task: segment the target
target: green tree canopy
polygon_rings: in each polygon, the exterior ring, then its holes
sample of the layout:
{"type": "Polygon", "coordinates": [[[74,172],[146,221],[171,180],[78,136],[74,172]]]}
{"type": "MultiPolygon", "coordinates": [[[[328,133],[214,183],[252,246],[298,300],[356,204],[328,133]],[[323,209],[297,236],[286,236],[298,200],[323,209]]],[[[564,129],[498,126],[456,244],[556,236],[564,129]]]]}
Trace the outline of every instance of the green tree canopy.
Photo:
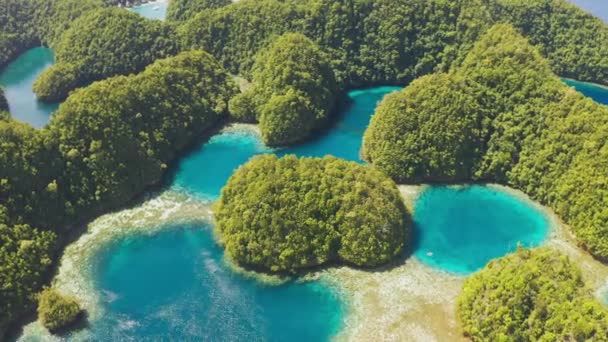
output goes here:
{"type": "Polygon", "coordinates": [[[231,113],[235,119],[245,121],[259,121],[264,142],[270,145],[284,145],[296,142],[305,138],[316,128],[327,121],[334,108],[338,90],[333,72],[326,55],[308,38],[300,34],[289,33],[279,37],[257,57],[253,74],[254,84],[243,93],[237,96],[231,103],[231,113]]]}
{"type": "Polygon", "coordinates": [[[171,21],[184,21],[189,19],[205,9],[213,9],[229,5],[233,2],[230,0],[171,0],[167,9],[166,20],[171,21]]]}
{"type": "Polygon", "coordinates": [[[543,248],[534,250],[519,250],[515,253],[492,261],[483,269],[466,280],[458,300],[457,312],[466,335],[474,341],[604,341],[608,335],[608,310],[597,301],[586,286],[578,269],[568,258],[549,248],[543,248]]]}
{"type": "Polygon", "coordinates": [[[263,155],[253,159],[236,171],[223,189],[215,208],[216,231],[229,256],[242,265],[272,272],[295,272],[302,269],[334,262],[341,262],[358,266],[375,266],[386,263],[402,251],[409,233],[409,216],[394,182],[372,167],[345,161],[333,157],[317,158],[298,158],[292,155],[279,158],[273,155],[263,155]]]}
{"type": "Polygon", "coordinates": [[[148,20],[134,13],[117,8],[110,8],[91,11],[74,21],[70,27],[62,36],[60,41],[54,45],[54,49],[57,63],[49,69],[45,70],[35,83],[34,90],[41,99],[47,101],[57,101],[67,97],[69,91],[80,86],[115,75],[124,75],[140,71],[155,60],[175,54],[177,49],[170,27],[165,25],[161,22],[148,20]]]}
{"type": "Polygon", "coordinates": [[[55,234],[51,232],[43,232],[24,224],[9,225],[5,208],[0,205],[0,338],[2,336],[9,323],[25,310],[32,308],[34,294],[42,285],[42,278],[50,268],[52,261],[52,255],[55,238],[55,234]]]}
{"type": "Polygon", "coordinates": [[[410,182],[469,180],[498,182],[519,188],[535,199],[552,207],[572,228],[582,245],[598,258],[608,258],[608,177],[606,173],[608,162],[608,135],[608,107],[598,104],[567,87],[552,72],[547,60],[509,25],[499,24],[488,31],[475,45],[459,67],[453,68],[449,73],[422,78],[400,93],[388,96],[378,108],[365,134],[363,150],[365,157],[396,180],[410,182]]]}

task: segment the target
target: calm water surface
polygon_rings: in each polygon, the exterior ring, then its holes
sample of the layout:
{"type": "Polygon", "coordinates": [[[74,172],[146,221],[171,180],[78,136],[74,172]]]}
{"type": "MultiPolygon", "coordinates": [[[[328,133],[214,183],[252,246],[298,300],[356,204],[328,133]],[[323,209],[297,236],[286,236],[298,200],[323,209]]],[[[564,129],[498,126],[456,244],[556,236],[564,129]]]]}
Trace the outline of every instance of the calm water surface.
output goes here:
{"type": "Polygon", "coordinates": [[[0,84],[3,89],[9,105],[9,109],[13,118],[30,124],[36,128],[40,128],[47,124],[51,115],[57,108],[59,104],[47,104],[36,100],[36,96],[32,90],[32,86],[35,80],[40,74],[54,63],[54,57],[52,51],[48,48],[42,47],[38,47],[29,50],[19,56],[5,67],[0,74],[0,84]]]}
{"type": "Polygon", "coordinates": [[[129,9],[147,18],[152,19],[164,20],[166,16],[166,12],[169,4],[169,0],[162,0],[135,6],[129,9]]]}
{"type": "Polygon", "coordinates": [[[136,236],[116,242],[105,249],[97,260],[95,281],[104,298],[104,306],[107,312],[101,320],[92,324],[92,334],[96,340],[118,341],[131,339],[197,341],[325,341],[338,332],[341,325],[344,309],[337,294],[321,283],[290,283],[279,286],[266,286],[238,275],[227,268],[222,260],[223,250],[215,244],[209,226],[182,225],[164,230],[152,236],[136,236]]]}
{"type": "Polygon", "coordinates": [[[362,162],[359,153],[364,132],[378,103],[386,94],[403,89],[399,87],[379,87],[370,89],[353,91],[348,94],[350,102],[334,126],[326,133],[302,145],[279,149],[270,149],[264,145],[256,134],[242,130],[230,131],[215,136],[208,142],[188,156],[178,165],[173,184],[177,189],[189,191],[200,197],[213,200],[219,197],[220,191],[234,171],[253,156],[264,153],[276,153],[277,155],[294,154],[301,156],[321,157],[327,155],[331,155],[351,161],[362,162]]]}
{"type": "MultiPolygon", "coordinates": [[[[90,331],[96,340],[157,340],[306,341],[326,341],[341,328],[345,309],[339,297],[332,288],[321,283],[291,283],[276,287],[263,285],[235,274],[223,263],[223,251],[214,242],[210,227],[203,225],[182,225],[168,228],[154,235],[138,235],[116,241],[105,247],[94,257],[93,280],[103,299],[104,317],[91,323],[90,331]]],[[[414,255],[428,265],[446,271],[466,274],[483,267],[487,261],[513,251],[519,242],[525,246],[536,246],[546,238],[548,224],[543,214],[527,203],[507,193],[483,186],[458,188],[431,187],[422,194],[415,204],[414,216],[416,236],[414,255]]],[[[321,156],[329,154],[361,163],[359,152],[363,133],[378,103],[386,94],[401,89],[397,87],[379,87],[349,93],[351,103],[330,130],[305,144],[283,149],[270,149],[263,145],[256,134],[246,130],[233,129],[215,136],[182,160],[176,168],[171,187],[210,200],[216,199],[232,172],[252,157],[260,153],[295,154],[302,156],[321,156]]]]}
{"type": "Polygon", "coordinates": [[[594,15],[600,18],[604,21],[608,23],[608,1],[604,0],[568,0],[569,2],[574,4],[594,15]]]}
{"type": "Polygon", "coordinates": [[[600,86],[595,84],[566,79],[562,80],[568,85],[573,87],[584,95],[591,98],[597,102],[603,104],[608,105],[608,88],[600,86]]]}
{"type": "Polygon", "coordinates": [[[518,198],[499,190],[483,186],[469,186],[467,187],[431,187],[423,193],[415,203],[414,218],[416,241],[415,255],[426,264],[454,273],[467,274],[483,268],[489,260],[502,256],[516,250],[518,243],[525,247],[535,247],[542,243],[547,235],[549,225],[545,215],[536,208],[518,198]]]}

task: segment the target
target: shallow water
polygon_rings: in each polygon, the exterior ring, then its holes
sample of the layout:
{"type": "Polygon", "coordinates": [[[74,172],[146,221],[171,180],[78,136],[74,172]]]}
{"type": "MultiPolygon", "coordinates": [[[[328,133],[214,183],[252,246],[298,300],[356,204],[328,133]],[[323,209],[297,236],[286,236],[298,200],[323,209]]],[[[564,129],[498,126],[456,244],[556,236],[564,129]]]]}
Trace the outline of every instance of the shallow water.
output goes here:
{"type": "Polygon", "coordinates": [[[608,105],[608,88],[600,86],[595,84],[577,81],[576,80],[564,79],[563,82],[572,87],[573,87],[584,95],[591,98],[595,101],[602,104],[608,105]]]}
{"type": "Polygon", "coordinates": [[[147,3],[129,8],[131,10],[139,14],[144,17],[151,19],[165,20],[167,9],[169,4],[169,0],[160,0],[156,1],[147,3]]]}
{"type": "MultiPolygon", "coordinates": [[[[276,287],[267,286],[232,272],[224,263],[222,250],[214,243],[210,227],[204,224],[178,224],[170,220],[172,226],[152,234],[129,234],[119,239],[113,239],[86,261],[78,262],[93,263],[90,276],[101,302],[101,314],[94,317],[86,334],[96,340],[115,340],[142,339],[219,340],[223,338],[238,341],[261,340],[276,341],[295,340],[326,340],[341,331],[346,310],[342,298],[329,286],[322,282],[292,283],[276,287]]],[[[427,189],[417,201],[415,215],[418,233],[418,246],[414,253],[423,264],[437,269],[460,274],[471,272],[483,266],[489,259],[503,255],[515,249],[518,241],[527,246],[542,243],[547,231],[547,224],[542,215],[514,196],[484,187],[475,186],[458,191],[440,187],[427,189]]],[[[235,125],[225,129],[183,159],[176,168],[169,190],[203,202],[216,199],[232,172],[254,155],[265,153],[287,154],[294,153],[300,156],[321,156],[329,154],[361,163],[359,153],[362,137],[377,104],[385,94],[401,89],[395,86],[349,92],[351,104],[330,130],[313,140],[299,146],[276,150],[263,146],[254,126],[235,125]]]]}
{"type": "Polygon", "coordinates": [[[5,67],[0,74],[0,84],[3,89],[9,105],[9,109],[13,118],[30,124],[36,128],[40,128],[47,124],[51,115],[57,108],[59,104],[53,104],[43,103],[36,100],[36,96],[32,90],[32,86],[37,77],[54,63],[54,57],[51,49],[43,47],[38,47],[29,50],[19,56],[5,67]]]}
{"type": "Polygon", "coordinates": [[[92,325],[92,338],[96,340],[122,340],[136,337],[159,340],[268,341],[322,341],[337,333],[341,325],[343,307],[336,293],[320,283],[290,283],[278,286],[265,286],[254,280],[247,279],[234,273],[224,264],[222,249],[215,244],[209,226],[191,225],[182,225],[161,231],[151,236],[136,236],[116,241],[104,249],[94,268],[96,285],[102,294],[106,314],[92,325]]]}
{"type": "Polygon", "coordinates": [[[538,209],[516,197],[503,191],[484,186],[476,186],[462,187],[430,187],[415,201],[414,220],[416,243],[415,256],[428,265],[450,272],[461,274],[467,274],[483,268],[488,261],[514,251],[520,243],[524,247],[538,246],[546,239],[549,228],[548,218],[538,209]]]}

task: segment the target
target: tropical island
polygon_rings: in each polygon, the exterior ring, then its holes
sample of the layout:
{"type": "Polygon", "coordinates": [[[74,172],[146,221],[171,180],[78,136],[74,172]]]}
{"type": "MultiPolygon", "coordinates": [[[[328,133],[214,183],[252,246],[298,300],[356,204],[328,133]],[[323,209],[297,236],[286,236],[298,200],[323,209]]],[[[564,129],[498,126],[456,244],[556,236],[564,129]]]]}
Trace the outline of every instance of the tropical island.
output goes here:
{"type": "MultiPolygon", "coordinates": [[[[604,264],[608,258],[608,143],[608,109],[564,84],[560,77],[608,85],[608,24],[561,0],[469,0],[463,1],[423,0],[307,1],[245,0],[237,2],[205,0],[170,0],[166,21],[149,20],[105,0],[0,0],[0,64],[5,65],[27,50],[41,44],[54,50],[55,63],[38,77],[32,87],[40,101],[61,103],[46,126],[39,130],[14,118],[7,97],[0,93],[0,337],[36,310],[43,326],[54,333],[82,318],[84,308],[72,295],[54,288],[51,280],[67,246],[85,232],[83,226],[103,214],[131,206],[147,191],[167,187],[178,163],[190,149],[211,138],[227,124],[252,124],[265,147],[294,148],[334,128],[347,90],[378,85],[408,85],[404,90],[387,95],[377,107],[361,142],[362,164],[329,156],[321,158],[265,155],[253,158],[234,171],[211,208],[214,235],[229,261],[259,273],[286,274],[295,278],[319,269],[344,265],[365,270],[408,261],[416,244],[411,206],[406,205],[400,184],[426,184],[499,183],[519,190],[554,211],[575,236],[577,246],[604,264]]],[[[465,279],[454,312],[458,316],[459,336],[475,340],[605,340],[608,333],[608,308],[597,299],[578,264],[553,246],[533,249],[514,247],[511,254],[489,262],[485,268],[465,279]]],[[[215,160],[206,160],[199,177],[216,168],[215,160]]]]}

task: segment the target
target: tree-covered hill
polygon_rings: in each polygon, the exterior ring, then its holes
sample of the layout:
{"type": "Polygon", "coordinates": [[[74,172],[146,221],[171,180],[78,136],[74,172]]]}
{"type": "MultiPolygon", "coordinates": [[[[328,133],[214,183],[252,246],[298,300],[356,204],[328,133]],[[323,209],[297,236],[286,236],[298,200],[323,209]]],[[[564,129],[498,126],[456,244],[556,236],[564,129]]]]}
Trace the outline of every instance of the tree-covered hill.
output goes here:
{"type": "Polygon", "coordinates": [[[53,46],[57,63],[42,73],[34,85],[34,90],[40,99],[54,102],[64,99],[71,90],[97,80],[101,80],[110,76],[127,74],[140,71],[155,60],[175,54],[178,49],[172,37],[172,32],[169,27],[158,21],[150,21],[134,13],[117,8],[110,8],[91,11],[74,21],[71,26],[53,46]]]}
{"type": "Polygon", "coordinates": [[[273,155],[257,156],[237,170],[223,189],[215,208],[216,231],[231,258],[242,265],[272,272],[296,272],[300,270],[333,262],[341,262],[351,265],[369,267],[386,263],[402,251],[409,234],[409,216],[394,182],[375,168],[341,160],[334,157],[316,158],[298,158],[292,155],[280,159],[273,155]]]}
{"type": "Polygon", "coordinates": [[[580,243],[598,258],[608,258],[608,176],[606,172],[608,164],[608,107],[600,105],[569,88],[552,73],[550,63],[511,26],[501,23],[489,30],[476,44],[460,66],[447,73],[424,77],[415,81],[405,90],[387,97],[378,108],[364,137],[363,151],[365,158],[399,182],[492,181],[514,186],[555,210],[572,228],[580,243]]]}
{"type": "Polygon", "coordinates": [[[457,312],[466,336],[470,337],[472,341],[606,341],[608,334],[608,309],[596,300],[582,278],[580,271],[567,257],[547,248],[532,250],[520,250],[508,256],[492,261],[483,269],[466,280],[459,298],[457,312]]]}
{"type": "Polygon", "coordinates": [[[416,78],[435,71],[445,71],[462,60],[477,39],[495,23],[510,23],[522,32],[550,60],[554,71],[562,76],[608,84],[608,48],[604,45],[608,38],[608,25],[563,0],[364,0],[360,1],[336,0],[245,0],[214,10],[192,10],[196,15],[190,14],[179,31],[183,46],[202,48],[216,56],[231,72],[249,76],[257,51],[271,42],[273,37],[288,32],[299,32],[311,38],[330,55],[333,68],[339,80],[348,87],[383,83],[405,84],[416,78]]]}
{"type": "MultiPolygon", "coordinates": [[[[422,76],[402,93],[390,96],[380,107],[366,135],[364,153],[376,166],[399,181],[432,181],[493,180],[517,187],[553,209],[572,227],[582,245],[597,257],[608,258],[608,143],[608,109],[565,87],[554,74],[608,84],[608,25],[561,0],[244,0],[231,4],[218,0],[173,0],[169,23],[147,20],[125,10],[108,7],[112,0],[0,0],[0,66],[5,64],[25,50],[44,43],[56,51],[57,63],[36,81],[36,90],[43,99],[60,100],[73,91],[47,128],[37,130],[12,120],[0,95],[0,285],[0,338],[7,323],[29,308],[53,259],[53,247],[61,249],[66,230],[73,224],[120,205],[159,180],[169,163],[188,145],[229,114],[229,99],[234,118],[259,121],[268,143],[285,144],[301,140],[325,120],[339,91],[349,87],[380,84],[406,84],[422,76]],[[251,90],[235,98],[237,91],[223,68],[252,80],[251,90]],[[183,51],[179,56],[156,60],[183,51]],[[198,47],[210,52],[191,51],[198,47]]],[[[340,260],[360,265],[384,262],[398,246],[384,241],[368,254],[331,249],[318,259],[304,258],[300,266],[340,260]]],[[[278,270],[296,269],[295,253],[283,260],[263,259],[226,243],[244,262],[278,270]]],[[[377,170],[364,169],[361,189],[338,187],[356,205],[374,178],[384,179],[377,170]]],[[[339,161],[312,163],[337,167],[340,177],[353,176],[339,161]]],[[[382,217],[370,209],[371,221],[395,217],[382,217]]],[[[326,178],[315,165],[313,175],[322,180],[326,178]]],[[[353,241],[363,237],[356,234],[346,236],[353,241]]],[[[349,221],[335,213],[327,216],[349,221]]],[[[387,206],[394,209],[398,205],[390,201],[387,206]]],[[[246,234],[254,242],[256,234],[246,234]]]]}
{"type": "Polygon", "coordinates": [[[232,117],[238,121],[251,122],[258,122],[264,142],[269,146],[286,145],[307,138],[312,131],[321,127],[327,122],[334,109],[339,92],[334,75],[326,55],[308,38],[300,34],[289,33],[279,37],[266,49],[257,56],[253,74],[254,84],[231,100],[230,109],[232,117]]]}

